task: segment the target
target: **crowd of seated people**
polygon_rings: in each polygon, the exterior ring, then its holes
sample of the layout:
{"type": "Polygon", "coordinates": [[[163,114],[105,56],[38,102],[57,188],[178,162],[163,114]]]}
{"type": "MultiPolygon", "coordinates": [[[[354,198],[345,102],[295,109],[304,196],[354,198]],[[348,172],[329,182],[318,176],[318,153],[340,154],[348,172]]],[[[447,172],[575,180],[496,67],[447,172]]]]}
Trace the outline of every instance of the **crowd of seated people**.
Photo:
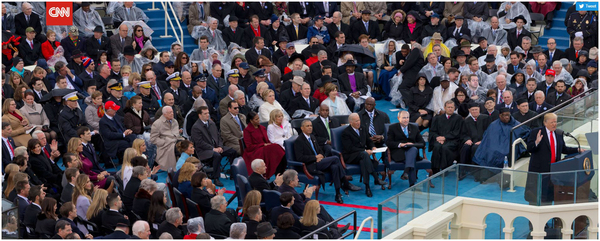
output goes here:
{"type": "MultiPolygon", "coordinates": [[[[18,217],[8,219],[7,233],[17,232],[20,238],[170,238],[297,239],[335,220],[313,196],[318,196],[319,184],[297,192],[300,174],[323,177],[330,172],[337,203],[344,203],[343,194],[364,189],[366,197],[373,197],[372,185],[392,187],[391,163],[405,163],[401,179],[416,184],[418,162],[428,157],[419,153],[428,146],[432,175],[455,163],[494,166],[502,165],[484,154],[494,149],[491,137],[507,126],[513,127],[598,86],[597,12],[569,10],[565,22],[571,46],[558,50],[555,38],[533,45],[531,29],[534,25],[529,13],[541,13],[550,20],[563,3],[479,2],[390,2],[208,2],[176,3],[181,9],[179,16],[199,45],[197,49],[184,49],[177,41],[166,50],[157,51],[145,24],[131,26],[130,22],[150,20],[133,2],[109,2],[103,16],[112,18],[114,31],[108,31],[100,14],[89,2],[74,3],[74,26],[46,26],[44,4],[8,2],[2,4],[2,150],[3,196],[18,207],[18,217]],[[251,189],[244,198],[241,217],[227,204],[223,179],[232,173],[229,166],[236,158],[244,161],[251,189]],[[268,210],[262,205],[265,190],[278,190],[281,206],[268,210]],[[199,215],[192,216],[172,193],[174,189],[199,206],[199,215]],[[381,98],[403,109],[394,117],[375,107],[381,98]],[[349,165],[360,166],[361,186],[353,185],[349,165]],[[387,146],[390,158],[374,159],[375,148],[387,146]],[[169,172],[168,182],[157,178],[158,171],[169,172]],[[288,159],[300,162],[305,168],[289,164],[288,159]],[[397,124],[389,125],[390,117],[399,119],[397,124]],[[428,139],[420,134],[427,129],[428,139]],[[307,45],[302,52],[295,48],[307,45]]],[[[319,232],[319,238],[341,238],[349,226],[333,225],[319,232]]],[[[531,120],[521,135],[543,123],[531,120]]]]}

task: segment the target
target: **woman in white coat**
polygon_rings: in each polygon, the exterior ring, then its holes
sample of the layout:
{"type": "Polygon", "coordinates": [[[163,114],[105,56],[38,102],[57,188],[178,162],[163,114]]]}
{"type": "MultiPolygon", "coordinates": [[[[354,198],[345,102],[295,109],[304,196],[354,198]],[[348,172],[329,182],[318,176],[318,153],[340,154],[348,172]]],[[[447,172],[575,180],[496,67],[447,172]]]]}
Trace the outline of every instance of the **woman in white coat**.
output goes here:
{"type": "Polygon", "coordinates": [[[283,146],[284,141],[288,139],[292,136],[297,134],[295,130],[291,126],[288,120],[285,119],[282,111],[278,109],[274,109],[270,114],[269,124],[267,128],[267,132],[268,136],[270,142],[278,144],[285,150],[284,144],[283,146]]]}

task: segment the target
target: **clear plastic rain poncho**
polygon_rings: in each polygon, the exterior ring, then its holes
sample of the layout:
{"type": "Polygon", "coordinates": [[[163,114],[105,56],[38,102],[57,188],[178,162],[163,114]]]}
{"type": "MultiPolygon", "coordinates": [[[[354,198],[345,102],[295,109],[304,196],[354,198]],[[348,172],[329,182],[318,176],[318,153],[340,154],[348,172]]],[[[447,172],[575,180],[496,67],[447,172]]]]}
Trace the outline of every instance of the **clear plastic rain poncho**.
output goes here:
{"type": "MultiPolygon", "coordinates": [[[[507,62],[507,59],[506,59],[502,56],[500,48],[499,47],[497,53],[496,51],[495,60],[495,64],[498,65],[502,62],[507,62]]],[[[486,55],[483,55],[478,58],[478,64],[480,67],[485,65],[486,64],[485,59],[487,57],[487,53],[486,55]]],[[[488,46],[488,49],[493,48],[491,47],[496,48],[496,46],[495,45],[492,45],[488,46]]],[[[488,52],[489,54],[489,51],[488,52]]]]}
{"type": "Polygon", "coordinates": [[[132,73],[134,72],[141,73],[143,64],[145,64],[145,61],[144,61],[142,56],[138,54],[135,55],[132,61],[132,62],[127,61],[126,57],[121,53],[120,53],[118,58],[119,58],[121,65],[122,66],[129,65],[131,68],[132,73]]]}
{"type": "Polygon", "coordinates": [[[144,46],[140,52],[140,54],[135,56],[135,58],[139,58],[138,57],[143,61],[142,65],[148,63],[152,62],[153,63],[158,63],[160,59],[158,55],[157,56],[158,51],[156,49],[149,40],[144,46]],[[152,59],[148,59],[147,57],[144,57],[146,53],[147,50],[152,50],[153,54],[152,59]]]}
{"type": "Polygon", "coordinates": [[[527,22],[524,26],[525,29],[529,30],[531,21],[530,15],[528,9],[522,3],[518,2],[503,2],[499,8],[499,12],[506,11],[506,15],[498,19],[501,27],[505,30],[515,28],[516,24],[512,20],[516,17],[520,15],[524,16],[527,22]],[[507,5],[511,6],[510,10],[504,11],[507,5]],[[506,19],[510,19],[510,23],[506,23],[506,19]]]}
{"type": "Polygon", "coordinates": [[[444,44],[448,49],[451,49],[459,45],[456,40],[457,39],[451,38],[447,40],[444,44]]]}
{"type": "Polygon", "coordinates": [[[60,42],[62,39],[67,38],[68,38],[68,34],[69,28],[71,26],[65,25],[50,25],[52,26],[47,26],[47,29],[50,30],[54,31],[56,34],[56,41],[60,42]]]}
{"type": "Polygon", "coordinates": [[[391,98],[391,102],[392,104],[397,106],[401,106],[401,108],[405,108],[405,104],[403,100],[401,92],[399,91],[399,87],[402,83],[402,80],[403,74],[399,74],[401,75],[396,75],[391,79],[390,80],[390,84],[392,87],[389,96],[391,98]]]}
{"type": "MultiPolygon", "coordinates": [[[[109,15],[113,15],[116,9],[117,8],[123,5],[123,2],[121,1],[118,1],[114,2],[108,2],[108,5],[106,10],[106,14],[109,15]]],[[[134,5],[132,6],[135,6],[135,2],[134,5]]]]}
{"type": "Polygon", "coordinates": [[[423,66],[419,73],[420,74],[422,73],[426,75],[428,82],[431,82],[432,78],[438,76],[440,77],[444,75],[445,73],[443,65],[440,63],[436,63],[436,66],[434,67],[430,64],[428,63],[424,66],[423,66]]]}
{"type": "Polygon", "coordinates": [[[482,21],[478,22],[471,19],[466,19],[468,28],[471,32],[471,36],[481,36],[485,28],[491,28],[491,25],[485,21],[482,21]]]}
{"type": "Polygon", "coordinates": [[[213,51],[214,49],[210,47],[208,47],[206,55],[206,59],[205,57],[202,50],[200,48],[194,49],[191,55],[190,56],[190,61],[203,61],[210,58],[210,52],[211,48],[213,51]]]}
{"type": "Polygon", "coordinates": [[[64,57],[64,50],[62,46],[59,46],[55,49],[54,54],[47,62],[48,67],[52,67],[53,68],[55,64],[59,61],[61,61],[65,63],[68,63],[66,59],[64,57]],[[59,56],[56,55],[58,54],[59,56]]]}
{"type": "MultiPolygon", "coordinates": [[[[180,1],[178,2],[173,2],[172,4],[176,14],[180,21],[182,23],[189,14],[189,6],[195,2],[180,1]]],[[[206,9],[206,15],[209,15],[209,9],[206,9]]]]}
{"type": "Polygon", "coordinates": [[[93,36],[93,31],[96,26],[101,26],[104,33],[105,31],[104,22],[103,24],[101,17],[98,12],[91,8],[89,12],[83,11],[83,8],[80,8],[73,13],[73,23],[79,30],[79,34],[85,38],[89,38],[89,37],[93,36]]]}
{"type": "Polygon", "coordinates": [[[213,49],[209,48],[208,50],[208,54],[209,58],[202,61],[199,66],[200,71],[204,70],[202,65],[204,65],[206,69],[209,73],[212,73],[212,66],[215,60],[221,61],[222,73],[226,73],[231,69],[231,65],[230,64],[223,61],[224,59],[223,55],[222,55],[217,51],[213,49]]]}
{"type": "Polygon", "coordinates": [[[128,13],[125,7],[121,4],[120,6],[116,7],[113,15],[113,19],[115,22],[132,21],[141,21],[148,22],[149,19],[143,11],[139,8],[134,5],[133,5],[128,13]]]}
{"type": "MultiPolygon", "coordinates": [[[[380,66],[384,64],[385,61],[383,57],[389,53],[389,44],[390,42],[394,42],[395,46],[395,52],[399,51],[402,45],[398,44],[398,42],[393,39],[389,39],[384,41],[383,48],[380,49],[382,50],[376,51],[377,61],[377,65],[380,66]]],[[[397,62],[395,54],[392,54],[391,58],[392,60],[390,64],[394,66],[397,62]]]]}
{"type": "Polygon", "coordinates": [[[525,80],[527,80],[531,78],[535,78],[537,83],[539,83],[545,80],[544,76],[543,76],[537,71],[536,70],[537,65],[535,61],[533,59],[526,63],[523,69],[523,72],[525,76],[525,80]]]}
{"type": "MultiPolygon", "coordinates": [[[[209,43],[209,47],[211,47],[219,51],[223,51],[227,49],[227,46],[223,38],[221,30],[216,29],[211,32],[212,31],[208,28],[201,25],[197,25],[199,26],[195,26],[193,31],[191,35],[193,38],[198,39],[203,36],[207,36],[209,43]],[[214,36],[213,34],[214,31],[214,36]]],[[[213,24],[214,21],[216,21],[216,25],[218,25],[218,21],[216,18],[210,17],[209,17],[207,21],[209,24],[213,24]]]]}
{"type": "Polygon", "coordinates": [[[242,54],[242,47],[239,45],[233,42],[231,42],[228,47],[226,52],[224,61],[230,64],[236,54],[242,54]]]}

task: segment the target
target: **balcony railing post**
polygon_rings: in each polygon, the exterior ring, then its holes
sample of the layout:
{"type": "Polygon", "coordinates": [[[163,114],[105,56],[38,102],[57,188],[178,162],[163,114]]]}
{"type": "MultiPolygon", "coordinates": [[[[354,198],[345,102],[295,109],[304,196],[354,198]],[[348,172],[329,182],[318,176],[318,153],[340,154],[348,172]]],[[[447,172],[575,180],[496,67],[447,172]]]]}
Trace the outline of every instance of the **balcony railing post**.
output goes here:
{"type": "Polygon", "coordinates": [[[152,4],[152,8],[147,9],[147,10],[152,11],[154,11],[159,10],[159,9],[155,7],[155,1],[153,1],[152,4]]]}

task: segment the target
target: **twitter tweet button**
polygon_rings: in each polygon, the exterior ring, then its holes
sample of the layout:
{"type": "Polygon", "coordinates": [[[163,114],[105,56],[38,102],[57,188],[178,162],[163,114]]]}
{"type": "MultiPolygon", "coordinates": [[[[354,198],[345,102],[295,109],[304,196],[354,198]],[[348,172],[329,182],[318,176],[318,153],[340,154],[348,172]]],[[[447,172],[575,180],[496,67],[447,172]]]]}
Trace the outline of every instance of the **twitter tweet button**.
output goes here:
{"type": "Polygon", "coordinates": [[[598,9],[598,3],[596,2],[578,2],[576,5],[576,10],[579,11],[597,11],[598,9]]]}

